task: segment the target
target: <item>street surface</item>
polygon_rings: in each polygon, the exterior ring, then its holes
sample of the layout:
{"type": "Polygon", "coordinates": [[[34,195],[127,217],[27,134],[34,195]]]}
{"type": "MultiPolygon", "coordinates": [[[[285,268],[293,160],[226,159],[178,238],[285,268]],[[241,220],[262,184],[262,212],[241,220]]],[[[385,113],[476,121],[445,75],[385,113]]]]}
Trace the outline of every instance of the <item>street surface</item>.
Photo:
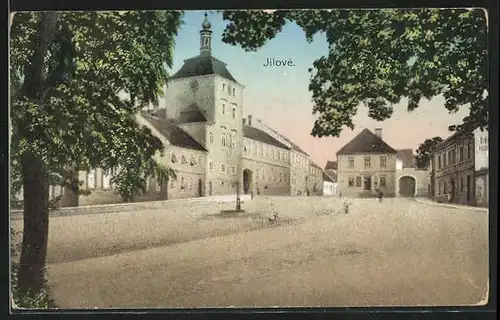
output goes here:
{"type": "MultiPolygon", "coordinates": [[[[419,203],[410,199],[386,199],[381,203],[373,199],[353,199],[349,214],[340,214],[341,204],[339,198],[301,197],[256,198],[243,204],[248,214],[232,218],[218,214],[221,209],[229,209],[233,204],[208,205],[187,207],[182,211],[157,210],[51,218],[48,257],[48,280],[52,296],[61,308],[222,307],[325,306],[329,307],[384,306],[452,306],[475,305],[486,298],[488,275],[488,212],[449,208],[419,203]],[[268,222],[268,216],[278,211],[280,220],[275,224],[268,222]]],[[[21,228],[22,221],[13,221],[13,227],[21,228]]]]}

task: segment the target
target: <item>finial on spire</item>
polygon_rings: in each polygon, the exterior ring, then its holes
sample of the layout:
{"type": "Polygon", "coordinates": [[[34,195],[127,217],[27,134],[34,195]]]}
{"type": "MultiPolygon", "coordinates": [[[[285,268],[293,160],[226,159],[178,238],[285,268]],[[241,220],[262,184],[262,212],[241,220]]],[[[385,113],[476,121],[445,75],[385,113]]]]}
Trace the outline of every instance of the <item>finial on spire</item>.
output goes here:
{"type": "Polygon", "coordinates": [[[200,44],[201,42],[200,50],[200,54],[203,55],[210,55],[211,51],[211,35],[212,31],[210,30],[211,26],[211,24],[208,19],[208,15],[206,11],[204,15],[205,16],[204,20],[202,24],[202,29],[200,32],[200,44]]]}
{"type": "Polygon", "coordinates": [[[211,28],[211,24],[208,19],[208,15],[207,12],[205,12],[204,17],[205,17],[203,22],[202,25],[203,29],[209,29],[211,28]]]}

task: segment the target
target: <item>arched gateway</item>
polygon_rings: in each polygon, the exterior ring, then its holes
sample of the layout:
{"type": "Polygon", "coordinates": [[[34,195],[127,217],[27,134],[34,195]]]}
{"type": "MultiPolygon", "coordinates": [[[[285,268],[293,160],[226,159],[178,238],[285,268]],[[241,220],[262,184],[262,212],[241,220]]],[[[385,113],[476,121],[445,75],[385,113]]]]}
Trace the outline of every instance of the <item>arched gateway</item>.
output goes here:
{"type": "Polygon", "coordinates": [[[412,176],[404,176],[400,177],[398,182],[399,186],[399,195],[402,197],[414,197],[416,194],[416,179],[412,176]]]}

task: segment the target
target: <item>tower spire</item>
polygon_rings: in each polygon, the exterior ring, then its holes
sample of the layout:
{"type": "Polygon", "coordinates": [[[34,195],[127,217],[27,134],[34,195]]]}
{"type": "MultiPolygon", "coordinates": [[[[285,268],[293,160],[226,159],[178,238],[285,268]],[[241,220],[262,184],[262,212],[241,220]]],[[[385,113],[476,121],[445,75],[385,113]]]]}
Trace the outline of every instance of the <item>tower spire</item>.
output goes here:
{"type": "Polygon", "coordinates": [[[202,24],[202,30],[200,30],[200,55],[210,55],[211,53],[211,36],[212,32],[211,29],[211,24],[207,18],[207,14],[206,11],[204,16],[205,16],[204,20],[202,24]]]}

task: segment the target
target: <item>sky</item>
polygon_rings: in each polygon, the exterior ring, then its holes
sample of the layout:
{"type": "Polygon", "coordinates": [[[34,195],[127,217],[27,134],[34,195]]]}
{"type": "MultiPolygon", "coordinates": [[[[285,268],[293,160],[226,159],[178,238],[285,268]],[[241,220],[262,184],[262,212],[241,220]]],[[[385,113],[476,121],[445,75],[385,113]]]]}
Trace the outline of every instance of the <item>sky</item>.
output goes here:
{"type": "MultiPolygon", "coordinates": [[[[308,88],[310,77],[308,70],[316,59],[327,54],[327,46],[326,37],[322,34],[315,35],[313,42],[308,43],[302,30],[295,24],[287,24],[279,34],[256,52],[246,52],[238,46],[231,46],[222,42],[222,33],[227,23],[222,18],[222,13],[208,11],[208,18],[212,26],[212,55],[227,64],[227,68],[238,82],[244,85],[243,102],[244,115],[252,115],[254,119],[259,119],[283,134],[311,155],[312,160],[323,167],[328,160],[335,160],[337,151],[364,129],[382,128],[383,140],[396,149],[416,149],[425,139],[437,136],[444,138],[449,137],[448,125],[459,124],[462,118],[468,114],[468,107],[463,107],[456,113],[450,115],[444,106],[444,98],[439,96],[430,101],[422,100],[418,108],[411,112],[406,111],[406,98],[393,107],[395,111],[389,120],[378,122],[367,117],[368,109],[361,104],[353,121],[355,125],[354,131],[345,127],[339,137],[316,138],[310,135],[316,116],[312,114],[313,102],[308,88]],[[294,60],[294,66],[278,67],[264,67],[267,58],[294,60]]],[[[172,74],[182,66],[184,60],[199,54],[199,34],[205,11],[185,11],[183,18],[184,23],[181,28],[176,39],[173,68],[168,71],[172,74]]]]}

